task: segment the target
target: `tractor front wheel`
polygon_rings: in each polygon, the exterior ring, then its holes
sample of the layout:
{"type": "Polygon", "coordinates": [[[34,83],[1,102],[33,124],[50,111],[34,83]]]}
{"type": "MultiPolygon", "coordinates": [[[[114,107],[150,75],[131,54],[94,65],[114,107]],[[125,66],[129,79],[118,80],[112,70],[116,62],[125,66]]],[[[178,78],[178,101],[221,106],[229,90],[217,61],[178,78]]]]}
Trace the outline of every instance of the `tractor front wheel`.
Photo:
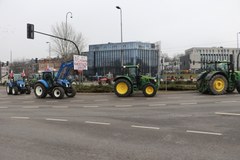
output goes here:
{"type": "Polygon", "coordinates": [[[220,95],[225,94],[227,89],[228,83],[226,79],[223,75],[217,75],[213,76],[209,83],[209,87],[212,94],[216,95],[220,95]]]}
{"type": "Polygon", "coordinates": [[[31,87],[30,86],[26,86],[26,94],[31,94],[31,87]]]}
{"type": "Polygon", "coordinates": [[[130,82],[128,80],[124,79],[119,79],[115,82],[114,87],[114,93],[119,97],[127,97],[131,94],[132,90],[132,86],[130,82]]]}
{"type": "Polygon", "coordinates": [[[76,90],[73,86],[71,92],[66,92],[67,97],[74,97],[76,94],[76,90]]]}
{"type": "Polygon", "coordinates": [[[143,93],[145,97],[152,97],[156,95],[157,90],[155,86],[154,85],[149,83],[150,84],[146,84],[143,88],[143,93]]]}
{"type": "Polygon", "coordinates": [[[12,94],[12,88],[8,85],[7,84],[6,89],[7,94],[12,94]]]}
{"type": "Polygon", "coordinates": [[[17,95],[18,93],[18,88],[17,87],[13,87],[12,89],[12,93],[13,95],[17,95]]]}
{"type": "Polygon", "coordinates": [[[62,99],[64,97],[64,93],[65,93],[63,88],[61,87],[55,87],[52,92],[54,98],[58,99],[62,99]]]}
{"type": "Polygon", "coordinates": [[[39,83],[40,84],[36,84],[34,87],[34,93],[37,98],[45,98],[47,94],[46,88],[41,84],[39,83]]]}

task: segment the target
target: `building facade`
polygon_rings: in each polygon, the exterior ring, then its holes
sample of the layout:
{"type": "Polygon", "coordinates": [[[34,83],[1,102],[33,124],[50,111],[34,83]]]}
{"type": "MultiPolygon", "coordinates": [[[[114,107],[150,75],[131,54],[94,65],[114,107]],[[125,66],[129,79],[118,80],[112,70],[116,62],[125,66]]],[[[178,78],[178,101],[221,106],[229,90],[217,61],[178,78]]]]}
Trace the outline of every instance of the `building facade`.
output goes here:
{"type": "Polygon", "coordinates": [[[180,58],[180,70],[191,70],[195,71],[200,70],[204,68],[204,62],[227,61],[230,61],[230,55],[234,55],[235,67],[236,69],[237,64],[237,54],[238,54],[240,50],[236,48],[232,48],[214,47],[193,47],[195,48],[191,48],[185,51],[185,55],[181,57],[180,58]]]}
{"type": "Polygon", "coordinates": [[[88,62],[88,71],[87,71],[89,75],[105,75],[111,72],[114,76],[115,75],[121,74],[121,64],[126,65],[133,65],[140,64],[142,73],[146,74],[147,73],[153,76],[154,76],[158,73],[159,55],[159,51],[154,43],[132,42],[124,42],[122,43],[112,43],[92,45],[89,45],[88,62]],[[123,62],[120,61],[123,57],[123,62]],[[121,59],[121,55],[122,53],[122,58],[121,59]]]}

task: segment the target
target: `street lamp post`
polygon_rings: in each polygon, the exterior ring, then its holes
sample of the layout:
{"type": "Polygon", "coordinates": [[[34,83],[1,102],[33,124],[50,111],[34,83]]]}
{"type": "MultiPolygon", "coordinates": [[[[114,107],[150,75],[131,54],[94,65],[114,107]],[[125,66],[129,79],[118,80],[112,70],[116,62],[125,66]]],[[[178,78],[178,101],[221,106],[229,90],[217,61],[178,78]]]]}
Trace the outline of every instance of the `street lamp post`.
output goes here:
{"type": "MultiPolygon", "coordinates": [[[[70,18],[74,17],[72,16],[72,12],[67,12],[66,15],[66,24],[65,29],[66,27],[65,32],[65,37],[67,40],[68,29],[67,22],[68,14],[71,14],[70,18]]],[[[65,42],[65,47],[67,53],[67,42],[65,42]]]]}
{"type": "MultiPolygon", "coordinates": [[[[121,7],[118,6],[115,7],[120,10],[121,43],[123,43],[123,32],[122,32],[122,10],[121,7]]],[[[123,49],[122,49],[122,46],[121,46],[121,66],[123,66],[123,49]]],[[[121,45],[123,45],[121,44],[121,45]]]]}
{"type": "Polygon", "coordinates": [[[49,68],[50,68],[50,64],[51,54],[51,43],[50,42],[46,42],[48,45],[49,43],[49,59],[48,64],[49,62],[48,67],[49,68]]]}

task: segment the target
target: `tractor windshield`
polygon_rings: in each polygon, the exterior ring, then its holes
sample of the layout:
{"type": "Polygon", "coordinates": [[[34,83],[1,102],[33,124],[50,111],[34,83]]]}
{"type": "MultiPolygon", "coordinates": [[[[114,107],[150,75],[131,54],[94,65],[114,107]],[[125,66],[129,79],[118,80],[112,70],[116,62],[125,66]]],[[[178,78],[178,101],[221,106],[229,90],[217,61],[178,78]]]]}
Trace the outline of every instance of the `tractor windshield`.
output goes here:
{"type": "Polygon", "coordinates": [[[19,80],[23,80],[23,76],[22,78],[21,74],[14,74],[14,79],[15,81],[19,80]]]}

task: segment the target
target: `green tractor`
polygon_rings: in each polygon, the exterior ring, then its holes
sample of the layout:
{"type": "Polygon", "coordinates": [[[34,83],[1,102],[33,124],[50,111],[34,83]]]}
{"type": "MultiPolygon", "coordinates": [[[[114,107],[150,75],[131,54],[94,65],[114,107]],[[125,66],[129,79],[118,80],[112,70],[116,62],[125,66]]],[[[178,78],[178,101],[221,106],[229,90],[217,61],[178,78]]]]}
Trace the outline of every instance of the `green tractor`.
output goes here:
{"type": "Polygon", "coordinates": [[[151,97],[155,96],[158,89],[158,82],[156,78],[144,75],[141,75],[139,65],[125,65],[124,67],[123,65],[123,70],[124,74],[122,75],[117,76],[114,80],[114,91],[117,96],[122,97],[127,97],[131,95],[135,91],[142,90],[145,97],[151,97]]]}
{"type": "Polygon", "coordinates": [[[233,56],[230,56],[230,62],[212,62],[205,65],[206,67],[205,71],[204,71],[198,75],[197,80],[197,90],[202,93],[205,94],[209,93],[210,94],[216,95],[220,95],[228,93],[232,93],[236,88],[239,94],[240,92],[240,71],[234,71],[233,56]]]}

